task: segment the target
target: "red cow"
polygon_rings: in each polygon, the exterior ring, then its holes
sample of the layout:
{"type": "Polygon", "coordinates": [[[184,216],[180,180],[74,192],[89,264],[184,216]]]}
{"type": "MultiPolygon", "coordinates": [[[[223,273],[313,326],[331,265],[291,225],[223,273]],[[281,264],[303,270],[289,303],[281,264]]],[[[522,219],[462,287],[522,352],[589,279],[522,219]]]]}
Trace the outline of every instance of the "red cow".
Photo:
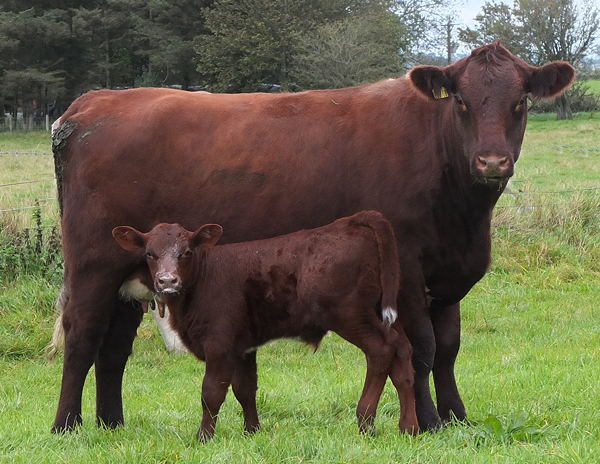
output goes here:
{"type": "Polygon", "coordinates": [[[258,430],[256,348],[267,341],[284,337],[298,337],[316,348],[327,331],[332,330],[361,349],[367,358],[367,375],[357,411],[360,432],[373,433],[376,409],[388,375],[397,389],[402,409],[399,429],[413,433],[418,430],[414,394],[410,344],[401,326],[389,327],[395,322],[400,273],[395,237],[390,223],[377,212],[366,211],[313,230],[304,230],[271,239],[213,247],[224,231],[219,225],[207,224],[192,233],[178,224],[159,224],[146,234],[127,225],[113,229],[113,236],[122,248],[145,257],[156,292],[171,311],[170,322],[191,352],[207,363],[202,388],[203,417],[198,437],[204,440],[213,436],[218,413],[230,384],[243,409],[246,432],[258,430]]]}
{"type": "Polygon", "coordinates": [[[421,430],[435,427],[452,416],[466,418],[454,377],[454,364],[460,341],[459,302],[484,274],[490,261],[490,223],[493,207],[502,192],[518,159],[527,119],[527,97],[551,97],[562,93],[574,80],[574,68],[566,62],[555,62],[539,67],[529,65],[497,43],[475,49],[470,55],[446,67],[417,66],[406,77],[345,89],[275,94],[193,94],[175,90],[142,88],[123,91],[92,91],[77,99],[55,125],[53,146],[62,218],[65,270],[63,326],[67,335],[61,393],[53,431],[70,429],[81,421],[81,393],[90,366],[95,363],[97,420],[110,427],[123,423],[121,392],[122,375],[141,316],[136,305],[120,300],[118,291],[125,278],[141,264],[141,258],[124,252],[112,239],[111,229],[124,223],[146,231],[159,222],[178,223],[189,229],[211,221],[224,226],[223,243],[260,239],[318,226],[365,209],[380,210],[392,223],[398,242],[404,284],[400,290],[403,324],[412,344],[417,413],[421,430]],[[429,392],[429,375],[432,369],[437,395],[437,410],[429,392]]]}

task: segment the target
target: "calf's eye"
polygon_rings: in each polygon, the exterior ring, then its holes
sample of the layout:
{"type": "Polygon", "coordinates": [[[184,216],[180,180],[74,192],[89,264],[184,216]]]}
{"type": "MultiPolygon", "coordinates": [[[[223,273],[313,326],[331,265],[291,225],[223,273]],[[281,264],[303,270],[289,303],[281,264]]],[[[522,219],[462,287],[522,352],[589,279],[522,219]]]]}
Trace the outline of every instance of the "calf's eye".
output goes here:
{"type": "Polygon", "coordinates": [[[157,258],[157,256],[150,252],[146,253],[146,258],[150,260],[156,260],[157,258]]]}
{"type": "Polygon", "coordinates": [[[187,259],[191,257],[192,256],[192,252],[191,250],[187,250],[178,257],[181,259],[187,259]]]}

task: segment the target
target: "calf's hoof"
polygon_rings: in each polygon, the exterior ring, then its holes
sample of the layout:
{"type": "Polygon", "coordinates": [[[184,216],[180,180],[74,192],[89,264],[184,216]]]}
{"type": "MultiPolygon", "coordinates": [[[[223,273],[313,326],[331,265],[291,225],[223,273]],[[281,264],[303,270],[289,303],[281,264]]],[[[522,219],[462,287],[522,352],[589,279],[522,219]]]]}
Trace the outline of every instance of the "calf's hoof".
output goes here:
{"type": "Polygon", "coordinates": [[[113,429],[124,426],[124,420],[121,416],[121,418],[103,418],[97,417],[96,419],[96,423],[99,428],[113,429]]]}

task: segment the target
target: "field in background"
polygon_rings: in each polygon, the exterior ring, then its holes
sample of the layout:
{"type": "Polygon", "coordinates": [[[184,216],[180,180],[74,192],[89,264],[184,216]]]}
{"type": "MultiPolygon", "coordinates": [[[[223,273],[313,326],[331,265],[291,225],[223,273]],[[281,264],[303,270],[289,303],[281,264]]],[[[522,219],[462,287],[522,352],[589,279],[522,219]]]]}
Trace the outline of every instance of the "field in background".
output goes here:
{"type": "MultiPolygon", "coordinates": [[[[154,326],[147,320],[142,324],[125,377],[124,398],[127,427],[117,431],[99,430],[94,425],[94,376],[90,374],[84,393],[84,425],[80,432],[59,437],[48,434],[58,398],[62,361],[47,362],[41,352],[51,333],[54,300],[61,280],[60,267],[33,266],[29,272],[5,272],[0,275],[0,380],[0,463],[9,462],[95,462],[328,463],[438,462],[453,463],[592,463],[600,457],[600,364],[599,360],[600,324],[597,311],[600,298],[600,116],[581,115],[574,121],[553,121],[542,115],[530,121],[522,154],[508,192],[501,198],[495,217],[493,266],[463,302],[463,342],[457,368],[458,381],[473,424],[452,426],[439,432],[413,438],[397,435],[398,401],[388,384],[379,409],[377,437],[360,437],[356,431],[354,410],[364,379],[363,354],[336,336],[327,337],[316,354],[294,341],[273,343],[259,350],[259,409],[264,429],[254,436],[243,436],[240,408],[230,392],[219,421],[216,440],[204,446],[193,441],[200,417],[199,385],[204,366],[187,356],[167,356],[154,326]]],[[[41,182],[0,187],[0,210],[32,205],[35,198],[55,198],[51,155],[1,155],[0,160],[0,185],[33,179],[41,182]]],[[[0,134],[0,151],[50,151],[48,134],[0,134]]],[[[8,243],[7,235],[27,226],[36,230],[36,218],[31,210],[0,213],[0,245],[8,243]]],[[[56,205],[50,199],[41,212],[43,226],[51,227],[56,218],[56,205]]],[[[0,259],[13,256],[0,249],[0,259]]]]}

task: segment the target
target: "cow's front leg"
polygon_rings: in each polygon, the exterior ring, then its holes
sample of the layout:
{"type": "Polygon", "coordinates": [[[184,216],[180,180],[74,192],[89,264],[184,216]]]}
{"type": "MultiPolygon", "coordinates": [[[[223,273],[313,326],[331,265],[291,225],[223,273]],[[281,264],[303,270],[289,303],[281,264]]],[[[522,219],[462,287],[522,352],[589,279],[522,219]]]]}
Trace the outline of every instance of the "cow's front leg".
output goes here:
{"type": "Polygon", "coordinates": [[[404,273],[407,277],[400,291],[398,302],[398,308],[402,308],[399,315],[400,319],[395,323],[403,325],[397,329],[399,330],[403,327],[413,347],[413,367],[415,371],[414,383],[416,408],[420,431],[435,429],[441,427],[441,420],[432,398],[429,386],[429,376],[434,364],[436,346],[434,332],[425,297],[424,284],[413,282],[409,280],[410,273],[404,273]]]}
{"type": "Polygon", "coordinates": [[[258,430],[260,426],[256,404],[257,378],[256,351],[245,353],[244,357],[239,359],[236,363],[232,381],[232,389],[243,410],[244,418],[244,424],[246,432],[252,433],[258,430]]]}
{"type": "Polygon", "coordinates": [[[466,420],[465,408],[457,388],[454,372],[454,366],[460,345],[460,303],[448,306],[440,307],[434,305],[431,309],[431,316],[435,335],[436,349],[433,372],[439,414],[443,421],[449,421],[454,417],[459,420],[466,420]]]}
{"type": "Polygon", "coordinates": [[[234,364],[229,353],[223,351],[208,349],[205,344],[206,368],[202,386],[202,404],[203,412],[201,425],[197,435],[198,440],[202,441],[206,441],[213,438],[218,414],[221,406],[225,399],[228,388],[231,382],[234,369],[234,364]]]}

